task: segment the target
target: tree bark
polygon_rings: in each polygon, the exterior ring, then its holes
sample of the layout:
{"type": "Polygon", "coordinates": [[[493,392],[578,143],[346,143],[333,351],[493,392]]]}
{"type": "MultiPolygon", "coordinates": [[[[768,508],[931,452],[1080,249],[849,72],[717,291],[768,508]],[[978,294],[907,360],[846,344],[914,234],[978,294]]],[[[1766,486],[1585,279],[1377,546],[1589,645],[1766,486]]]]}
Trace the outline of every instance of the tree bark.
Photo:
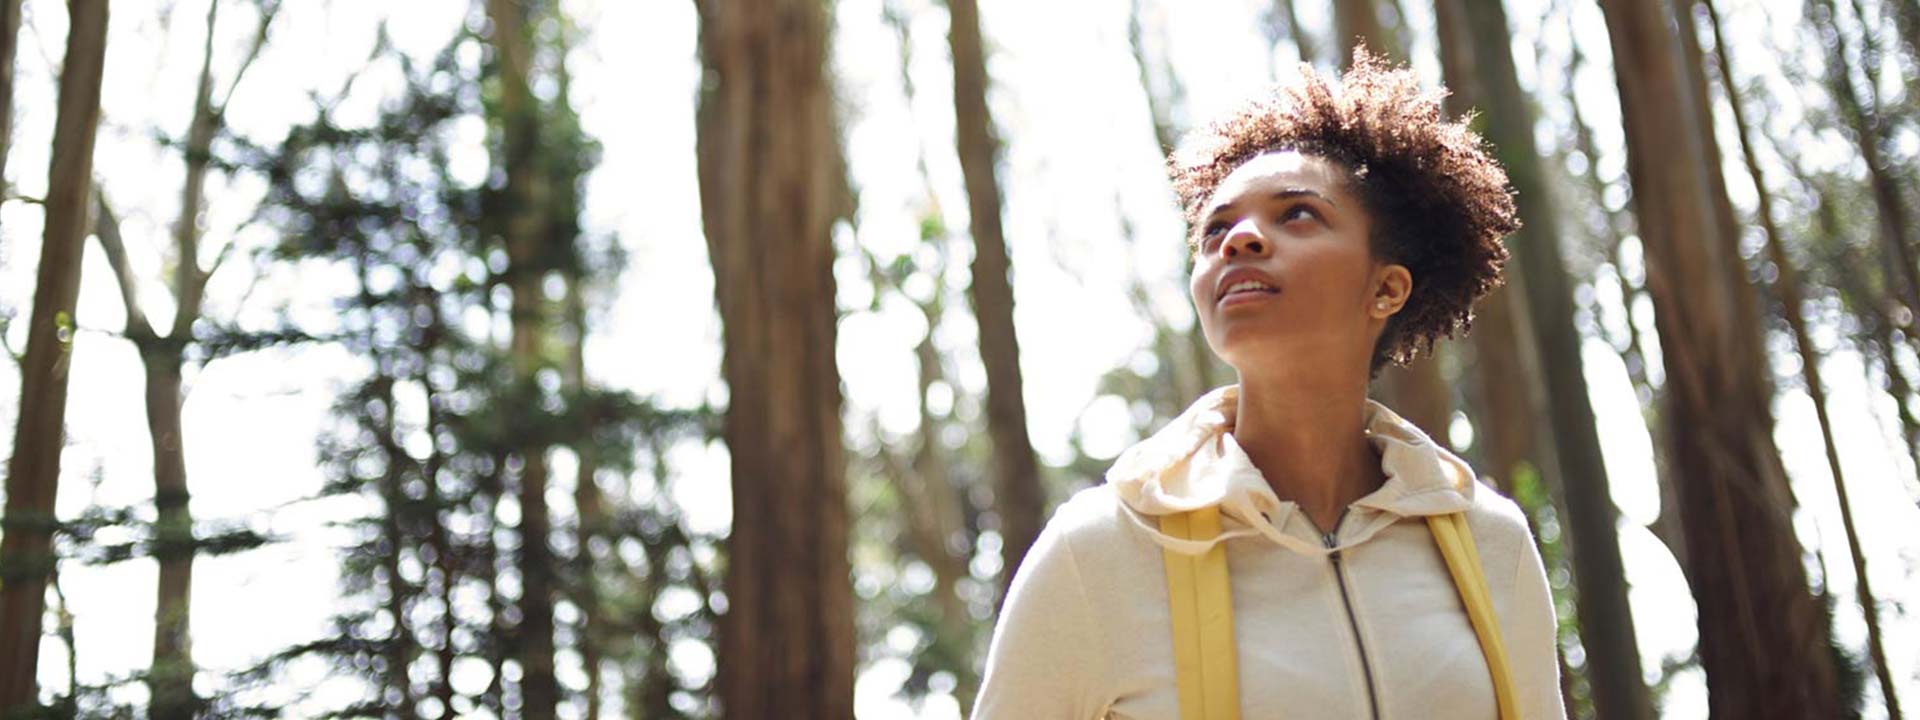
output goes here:
{"type": "Polygon", "coordinates": [[[1028,432],[1014,315],[1010,262],[1002,224],[1000,187],[996,175],[998,148],[986,99],[988,79],[976,0],[949,0],[951,49],[953,58],[957,148],[968,197],[971,232],[976,246],[969,294],[979,326],[981,356],[987,372],[987,420],[993,444],[997,478],[995,505],[999,515],[1002,538],[1002,589],[1009,585],[1044,521],[1044,499],[1038,466],[1028,432]]]}
{"type": "Polygon", "coordinates": [[[1821,354],[1812,343],[1802,311],[1803,295],[1796,266],[1785,250],[1784,239],[1773,217],[1770,194],[1764,172],[1750,137],[1750,129],[1741,100],[1739,86],[1732,73],[1730,56],[1712,0],[1700,0],[1714,39],[1714,54],[1722,86],[1727,94],[1744,161],[1756,191],[1756,214],[1765,235],[1768,257],[1779,272],[1774,287],[1801,358],[1803,380],[1815,410],[1855,572],[1857,594],[1866,621],[1869,650],[1890,720],[1900,720],[1902,714],[1884,650],[1877,602],[1870,583],[1854,520],[1820,371],[1821,354]]]}
{"type": "Polygon", "coordinates": [[[71,0],[69,35],[59,83],[58,102],[48,179],[43,241],[22,372],[21,401],[6,482],[5,534],[0,537],[0,713],[26,711],[38,705],[36,675],[48,575],[54,565],[51,535],[59,476],[71,355],[76,328],[75,311],[92,188],[92,158],[100,112],[100,93],[108,23],[108,0],[71,0]]]}
{"type": "Polygon", "coordinates": [[[1768,368],[1739,334],[1759,332],[1757,327],[1740,324],[1736,295],[1749,289],[1729,286],[1728,247],[1714,213],[1709,173],[1718,172],[1718,162],[1704,149],[1696,114],[1706,110],[1689,86],[1668,14],[1653,0],[1601,0],[1616,65],[1634,199],[1647,252],[1648,282],[1666,366],[1666,440],[1681,504],[1700,627],[1700,658],[1708,678],[1711,711],[1715,717],[1831,717],[1838,713],[1835,670],[1828,647],[1828,616],[1810,591],[1790,515],[1784,467],[1773,443],[1768,368]]]}
{"type": "Polygon", "coordinates": [[[205,280],[197,259],[200,235],[199,219],[216,120],[213,109],[211,68],[218,2],[210,2],[206,19],[206,35],[194,107],[188,131],[182,199],[174,231],[176,255],[174,293],[178,305],[172,329],[165,338],[135,338],[147,373],[146,401],[150,436],[155,462],[155,558],[159,566],[155,622],[155,640],[149,676],[155,720],[187,720],[193,716],[197,703],[192,686],[191,589],[195,548],[183,440],[181,376],[185,343],[191,336],[193,322],[199,319],[205,280]]]}
{"type": "MultiPolygon", "coordinates": [[[[499,102],[503,163],[506,176],[504,229],[509,267],[507,274],[512,300],[510,353],[519,395],[531,404],[537,395],[536,373],[543,367],[542,340],[549,326],[540,287],[553,255],[546,231],[551,190],[539,172],[539,112],[530,90],[532,68],[531,21],[527,5],[517,0],[488,0],[487,9],[501,90],[499,102]]],[[[521,575],[520,620],[515,633],[517,656],[522,669],[521,692],[524,718],[553,718],[560,695],[554,674],[553,555],[548,543],[552,523],[545,496],[549,480],[548,447],[538,442],[526,442],[513,449],[521,464],[517,493],[521,514],[518,566],[521,575]]]]}
{"type": "MultiPolygon", "coordinates": [[[[1593,411],[1589,401],[1579,336],[1575,328],[1572,282],[1561,254],[1559,221],[1533,134],[1534,118],[1526,95],[1521,89],[1509,46],[1510,26],[1501,2],[1460,2],[1484,106],[1486,134],[1508,172],[1525,227],[1508,240],[1513,256],[1508,290],[1522,292],[1521,317],[1530,324],[1518,334],[1537,348],[1545,425],[1554,441],[1555,467],[1561,477],[1547,486],[1557,489],[1558,515],[1566,522],[1576,583],[1582,642],[1587,652],[1586,670],[1598,716],[1610,718],[1653,718],[1651,699],[1643,679],[1617,534],[1618,512],[1611,499],[1593,411]]],[[[1436,15],[1450,9],[1448,0],[1436,3],[1436,15]]],[[[1524,372],[1509,377],[1505,384],[1527,377],[1524,372]]],[[[1500,380],[1487,378],[1488,385],[1502,384],[1500,380]]]]}
{"type": "Polygon", "coordinates": [[[699,104],[697,151],[704,225],[724,330],[723,371],[730,389],[724,434],[731,453],[733,528],[728,543],[725,584],[727,608],[719,627],[717,694],[725,717],[847,718],[853,715],[854,628],[847,544],[849,524],[836,346],[833,226],[843,207],[837,190],[842,184],[831,86],[826,71],[828,18],[823,4],[812,0],[698,0],[703,61],[709,78],[699,104]]]}
{"type": "MultiPolygon", "coordinates": [[[[598,460],[590,441],[575,443],[574,452],[578,459],[574,497],[577,512],[576,545],[578,575],[575,598],[580,611],[578,646],[587,679],[585,720],[597,720],[601,711],[602,674],[600,666],[603,655],[602,602],[597,575],[598,561],[593,547],[607,534],[611,522],[604,497],[597,482],[598,460]]],[[[569,325],[574,331],[568,347],[564,381],[580,399],[588,388],[585,370],[584,342],[587,332],[585,303],[580,286],[582,278],[577,275],[569,280],[565,302],[569,325]]],[[[594,417],[581,416],[582,429],[594,427],[597,423],[594,417]]]]}
{"type": "Polygon", "coordinates": [[[14,78],[18,44],[18,37],[22,16],[22,0],[0,0],[0,202],[6,198],[8,190],[5,174],[6,162],[9,155],[13,125],[13,100],[15,84],[14,78]]]}
{"type": "MultiPolygon", "coordinates": [[[[1704,57],[1689,0],[1672,0],[1672,4],[1681,54],[1681,65],[1693,102],[1691,115],[1706,163],[1704,172],[1713,219],[1719,228],[1711,237],[1722,243],[1722,252],[1727,261],[1720,264],[1719,270],[1726,275],[1734,327],[1752,330],[1731,332],[1728,338],[1736,344],[1735,351],[1751,357],[1761,367],[1766,367],[1764,327],[1760,313],[1757,285],[1740,250],[1741,225],[1735,215],[1721,163],[1722,153],[1715,128],[1713,97],[1708,90],[1704,57]]],[[[1752,388],[1766,398],[1774,396],[1771,371],[1760,375],[1761,384],[1752,388]]],[[[1792,501],[1792,489],[1787,486],[1787,495],[1792,501]]]]}

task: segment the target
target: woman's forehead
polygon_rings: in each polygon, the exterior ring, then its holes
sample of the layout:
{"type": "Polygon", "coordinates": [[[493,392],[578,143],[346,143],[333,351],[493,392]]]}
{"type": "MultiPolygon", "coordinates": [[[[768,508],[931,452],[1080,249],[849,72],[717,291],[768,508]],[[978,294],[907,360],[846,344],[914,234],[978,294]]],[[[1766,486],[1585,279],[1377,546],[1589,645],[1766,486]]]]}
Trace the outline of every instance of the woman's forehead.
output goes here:
{"type": "Polygon", "coordinates": [[[1336,201],[1345,195],[1344,170],[1339,164],[1319,156],[1292,150],[1261,153],[1239,165],[1216,187],[1209,199],[1208,209],[1233,202],[1249,193],[1266,194],[1285,189],[1311,190],[1336,201]]]}

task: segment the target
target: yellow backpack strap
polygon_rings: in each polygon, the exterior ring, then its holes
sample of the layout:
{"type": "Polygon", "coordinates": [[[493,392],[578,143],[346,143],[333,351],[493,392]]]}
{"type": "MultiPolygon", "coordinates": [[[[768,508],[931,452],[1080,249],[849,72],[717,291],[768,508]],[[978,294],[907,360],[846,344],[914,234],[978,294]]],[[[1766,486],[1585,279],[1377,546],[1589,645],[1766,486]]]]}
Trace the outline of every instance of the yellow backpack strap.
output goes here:
{"type": "Polygon", "coordinates": [[[1518,720],[1509,663],[1485,576],[1464,513],[1427,516],[1430,529],[1443,556],[1467,611],[1492,677],[1499,720],[1518,720]]]}
{"type": "MultiPolygon", "coordinates": [[[[1180,716],[1182,720],[1237,720],[1239,707],[1236,647],[1234,638],[1231,593],[1224,543],[1218,543],[1198,557],[1163,548],[1169,593],[1180,716]]],[[[1160,531],[1178,539],[1209,540],[1220,534],[1220,516],[1217,506],[1161,516],[1160,531]]]]}

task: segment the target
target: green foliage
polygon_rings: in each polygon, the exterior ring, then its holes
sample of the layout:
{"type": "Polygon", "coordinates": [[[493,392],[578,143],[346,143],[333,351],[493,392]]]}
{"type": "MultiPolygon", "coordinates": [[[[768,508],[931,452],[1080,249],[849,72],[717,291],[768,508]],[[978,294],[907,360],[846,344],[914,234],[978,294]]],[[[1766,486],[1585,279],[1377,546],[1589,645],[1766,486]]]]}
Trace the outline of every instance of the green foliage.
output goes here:
{"type": "MultiPolygon", "coordinates": [[[[453,155],[477,149],[452,145],[457,123],[496,115],[474,84],[449,80],[472,77],[457,49],[480,39],[463,33],[425,68],[401,57],[407,83],[367,128],[338,127],[324,110],[274,149],[246,148],[236,154],[270,180],[263,214],[282,234],[273,254],[280,261],[329,264],[356,278],[354,289],[337,299],[337,328],[280,327],[268,332],[208,332],[211,348],[243,348],[321,338],[350,350],[363,364],[363,376],[340,393],[331,429],[318,441],[327,495],[367,499],[370,512],[335,526],[349,540],[339,549],[344,604],[333,620],[333,635],[284,650],[234,679],[237,684],[268,682],[292,662],[313,656],[367,685],[362,703],[334,709],[336,716],[388,715],[393,707],[443,708],[457,714],[507,714],[515,682],[503,666],[517,651],[518,549],[532,541],[556,548],[563,596],[596,604],[594,634],[632,640],[608,643],[606,661],[634,668],[626,684],[655,687],[667,714],[698,711],[709,688],[674,677],[665,661],[668,642],[711,639],[715,616],[696,548],[711,553],[712,540],[687,536],[660,493],[648,505],[616,501],[604,517],[577,517],[545,539],[519,536],[514,492],[523,463],[516,450],[531,444],[566,448],[603,477],[632,477],[644,456],[663,473],[662,448],[718,434],[712,409],[670,410],[628,393],[561,383],[562,342],[579,342],[580,327],[565,340],[543,343],[543,365],[529,377],[520,373],[495,331],[509,310],[509,280],[514,273],[555,274],[569,285],[588,286],[623,261],[612,238],[582,239],[578,223],[580,184],[599,154],[562,98],[539,107],[539,170],[556,189],[540,257],[516,266],[506,262],[503,215],[511,211],[499,182],[470,186],[451,174],[453,155]],[[697,587],[701,610],[662,622],[653,608],[664,592],[697,587]],[[477,661],[488,670],[485,688],[455,687],[453,667],[477,661]]],[[[557,308],[541,313],[554,337],[565,337],[557,308]]],[[[580,644],[578,628],[562,628],[562,638],[580,644]]]]}

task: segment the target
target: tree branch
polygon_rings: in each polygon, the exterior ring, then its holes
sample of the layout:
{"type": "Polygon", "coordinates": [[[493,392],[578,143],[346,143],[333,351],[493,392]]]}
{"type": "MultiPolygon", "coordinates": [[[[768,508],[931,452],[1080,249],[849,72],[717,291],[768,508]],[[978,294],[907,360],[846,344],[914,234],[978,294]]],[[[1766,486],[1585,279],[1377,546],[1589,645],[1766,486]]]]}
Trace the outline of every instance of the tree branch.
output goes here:
{"type": "Polygon", "coordinates": [[[215,106],[213,112],[214,118],[223,118],[226,109],[247,71],[260,54],[264,46],[271,24],[284,2],[277,1],[271,2],[261,2],[261,16],[254,36],[245,55],[241,61],[226,89],[221,95],[221,99],[215,106]]]}
{"type": "Polygon", "coordinates": [[[117,217],[113,212],[100,185],[96,181],[94,193],[96,201],[95,234],[107,258],[121,292],[127,315],[126,336],[137,341],[154,338],[155,334],[138,298],[137,279],[131,269],[117,217]]]}

